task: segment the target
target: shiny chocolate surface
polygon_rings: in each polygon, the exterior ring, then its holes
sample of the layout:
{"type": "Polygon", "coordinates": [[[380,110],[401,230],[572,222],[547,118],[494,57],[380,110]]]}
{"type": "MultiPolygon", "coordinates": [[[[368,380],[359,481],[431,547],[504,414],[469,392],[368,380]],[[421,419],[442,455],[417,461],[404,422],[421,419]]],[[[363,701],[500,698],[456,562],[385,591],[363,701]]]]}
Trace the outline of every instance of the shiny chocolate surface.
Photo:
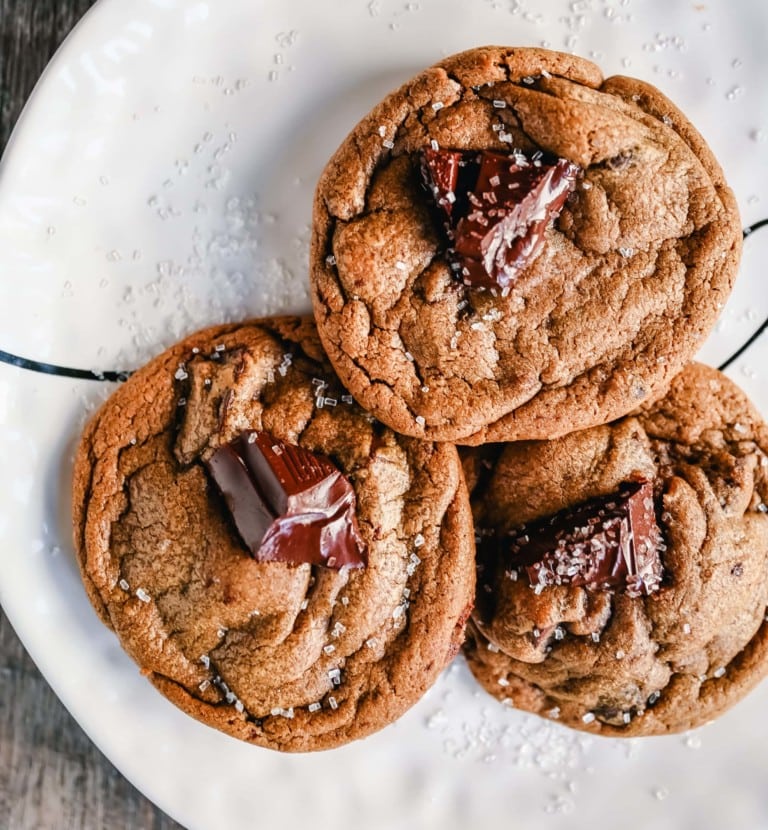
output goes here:
{"type": "Polygon", "coordinates": [[[545,243],[545,232],[550,222],[558,216],[575,185],[580,167],[564,159],[552,159],[539,152],[529,156],[519,152],[509,153],[428,149],[422,151],[422,176],[438,207],[445,215],[447,232],[453,246],[450,252],[463,281],[468,285],[505,288],[512,285],[519,273],[541,253],[545,243]]]}
{"type": "Polygon", "coordinates": [[[353,487],[329,459],[275,438],[265,431],[246,430],[232,442],[216,450],[207,462],[208,470],[223,496],[241,538],[257,560],[319,565],[338,569],[344,567],[363,567],[367,564],[365,546],[360,535],[355,513],[356,501],[353,487]]]}
{"type": "Polygon", "coordinates": [[[656,520],[652,484],[644,480],[623,482],[617,493],[591,500],[515,530],[499,541],[502,554],[512,568],[525,573],[531,586],[538,591],[552,585],[571,585],[603,590],[622,590],[632,595],[650,594],[659,588],[663,571],[659,555],[660,534],[656,520]]]}

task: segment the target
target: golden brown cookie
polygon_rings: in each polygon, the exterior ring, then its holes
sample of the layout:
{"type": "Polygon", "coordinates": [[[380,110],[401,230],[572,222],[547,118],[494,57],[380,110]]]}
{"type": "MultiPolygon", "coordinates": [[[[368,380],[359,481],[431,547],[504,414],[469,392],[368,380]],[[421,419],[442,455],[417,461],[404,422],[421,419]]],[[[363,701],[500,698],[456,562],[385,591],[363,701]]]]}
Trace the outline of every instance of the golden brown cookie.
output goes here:
{"type": "Polygon", "coordinates": [[[549,441],[517,443],[468,451],[464,462],[471,482],[473,510],[480,539],[477,607],[464,649],[471,669],[488,692],[511,705],[598,734],[621,736],[662,734],[692,728],[717,716],[751,689],[768,672],[768,428],[742,392],[720,372],[693,363],[674,380],[666,397],[616,422],[549,441]],[[631,580],[625,569],[653,535],[632,515],[635,530],[620,551],[627,560],[611,559],[611,510],[621,513],[621,484],[634,481],[650,484],[645,507],[654,512],[660,533],[653,553],[661,564],[660,581],[646,568],[645,584],[631,580]],[[582,504],[579,521],[569,528],[563,511],[582,504]],[[594,550],[610,559],[595,568],[594,550]]]}
{"type": "MultiPolygon", "coordinates": [[[[548,438],[613,420],[658,395],[687,362],[711,328],[731,288],[740,253],[741,233],[736,202],[712,153],[682,113],[653,86],[624,76],[604,79],[596,65],[575,56],[540,49],[483,47],[453,56],[424,71],[382,101],[354,129],[327,165],[316,191],[311,261],[313,303],[320,336],[339,377],[366,409],[403,434],[466,443],[548,438]],[[476,262],[454,252],[481,242],[477,227],[485,222],[496,193],[477,192],[475,231],[462,240],[455,213],[471,191],[449,191],[451,158],[434,160],[430,190],[423,186],[425,153],[447,151],[492,151],[520,161],[513,176],[558,157],[578,169],[569,199],[561,207],[529,197],[519,237],[511,217],[483,256],[516,258],[530,242],[528,253],[508,269],[496,286],[475,284],[476,262]]],[[[546,185],[533,178],[525,188],[546,185]]],[[[464,155],[457,164],[476,163],[464,155]]]]}
{"type": "MultiPolygon", "coordinates": [[[[107,402],[87,426],[77,454],[74,477],[74,523],[77,554],[88,595],[104,623],[116,632],[123,647],[160,691],[193,717],[244,740],[280,750],[312,750],[335,746],[383,728],[415,703],[459,649],[474,593],[474,548],[468,499],[456,448],[398,436],[372,419],[342,390],[323,354],[312,322],[306,319],[280,318],[211,328],[188,337],[133,375],[107,402]],[[262,450],[314,469],[322,492],[328,472],[337,469],[352,486],[364,567],[339,567],[325,551],[325,565],[259,561],[240,538],[242,514],[231,513],[212,476],[216,457],[242,435],[272,436],[262,450]]],[[[347,535],[356,545],[358,531],[347,535]]]]}

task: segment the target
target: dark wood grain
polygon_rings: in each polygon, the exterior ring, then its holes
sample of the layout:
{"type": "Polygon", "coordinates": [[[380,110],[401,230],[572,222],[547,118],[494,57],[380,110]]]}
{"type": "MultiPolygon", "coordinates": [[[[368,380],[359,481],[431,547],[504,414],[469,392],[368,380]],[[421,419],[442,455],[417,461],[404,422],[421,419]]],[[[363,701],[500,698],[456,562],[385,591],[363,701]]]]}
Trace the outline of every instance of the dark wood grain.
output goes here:
{"type": "Polygon", "coordinates": [[[0,0],[0,147],[4,147],[24,103],[48,61],[73,26],[93,4],[94,0],[0,0]]]}
{"type": "MultiPolygon", "coordinates": [[[[170,830],[180,827],[130,785],[94,746],[52,692],[19,641],[4,614],[0,610],[0,829],[5,830],[170,830]]],[[[93,4],[93,0],[0,0],[0,153],[4,147],[18,115],[47,62],[72,27],[93,4]]]]}

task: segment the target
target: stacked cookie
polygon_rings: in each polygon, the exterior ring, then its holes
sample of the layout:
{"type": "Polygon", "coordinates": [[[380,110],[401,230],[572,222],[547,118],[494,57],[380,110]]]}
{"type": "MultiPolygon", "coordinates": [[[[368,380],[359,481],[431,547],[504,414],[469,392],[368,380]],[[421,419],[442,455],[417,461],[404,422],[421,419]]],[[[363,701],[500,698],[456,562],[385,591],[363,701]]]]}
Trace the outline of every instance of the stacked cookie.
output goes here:
{"type": "Polygon", "coordinates": [[[654,88],[629,78],[603,79],[596,66],[576,57],[536,49],[481,48],[455,56],[420,74],[373,109],[332,157],[317,186],[310,273],[315,319],[272,319],[210,329],[187,338],[131,377],[87,426],[75,468],[75,536],[84,582],[95,608],[156,686],[182,709],[228,733],[264,746],[295,751],[330,747],[370,733],[395,719],[421,696],[464,642],[470,668],[486,689],[506,703],[604,734],[653,734],[687,728],[713,717],[763,677],[768,576],[768,430],[742,393],[718,372],[689,362],[726,300],[738,263],[741,235],[735,201],[710,150],[681,113],[654,88]]]}

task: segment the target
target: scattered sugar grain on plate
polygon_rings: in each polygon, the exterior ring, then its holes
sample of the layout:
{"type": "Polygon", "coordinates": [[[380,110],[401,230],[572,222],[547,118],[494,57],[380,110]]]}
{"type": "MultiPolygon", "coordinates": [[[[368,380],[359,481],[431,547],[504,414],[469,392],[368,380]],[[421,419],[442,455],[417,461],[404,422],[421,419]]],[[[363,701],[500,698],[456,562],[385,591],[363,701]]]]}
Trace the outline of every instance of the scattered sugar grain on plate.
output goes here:
{"type": "Polygon", "coordinates": [[[574,800],[564,795],[557,794],[550,797],[544,807],[544,812],[551,815],[558,814],[566,815],[572,813],[575,809],[576,805],[574,800]]]}
{"type": "MultiPolygon", "coordinates": [[[[538,770],[542,776],[563,788],[563,796],[574,791],[573,772],[585,768],[585,754],[593,740],[591,736],[566,730],[556,724],[525,715],[521,721],[521,713],[512,709],[506,710],[482,706],[460,723],[448,715],[444,724],[438,710],[431,715],[434,719],[428,733],[437,732],[440,737],[443,752],[457,760],[465,759],[481,763],[495,763],[522,770],[538,770]]],[[[560,713],[552,711],[551,718],[560,713]]]]}
{"type": "Polygon", "coordinates": [[[449,724],[449,720],[442,708],[439,708],[428,716],[425,721],[426,728],[430,730],[439,730],[444,731],[449,724]]]}
{"type": "Polygon", "coordinates": [[[696,733],[691,732],[685,734],[683,740],[684,746],[689,749],[696,750],[700,749],[702,745],[701,738],[696,733]]]}

